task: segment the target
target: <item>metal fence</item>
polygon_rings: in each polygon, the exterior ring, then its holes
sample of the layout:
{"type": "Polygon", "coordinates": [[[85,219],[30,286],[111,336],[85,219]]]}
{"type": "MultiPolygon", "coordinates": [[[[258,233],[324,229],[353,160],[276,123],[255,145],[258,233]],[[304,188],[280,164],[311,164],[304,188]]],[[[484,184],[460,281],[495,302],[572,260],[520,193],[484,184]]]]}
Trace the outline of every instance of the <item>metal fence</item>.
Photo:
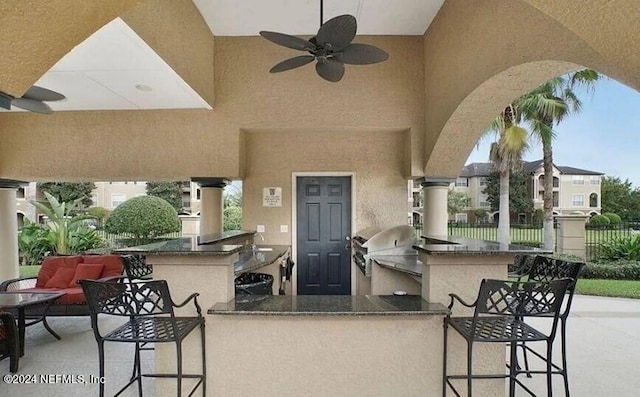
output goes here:
{"type": "Polygon", "coordinates": [[[585,226],[585,248],[587,260],[599,259],[601,248],[601,244],[619,239],[625,238],[634,234],[640,233],[640,223],[636,222],[624,222],[617,225],[598,228],[591,227],[588,225],[585,226]]]}
{"type": "MultiPolygon", "coordinates": [[[[135,237],[131,234],[127,233],[114,234],[105,232],[104,230],[95,230],[105,241],[107,246],[115,248],[123,248],[128,246],[128,242],[130,242],[135,237]]],[[[182,230],[174,233],[170,233],[159,237],[159,239],[173,239],[182,237],[182,230]]]]}
{"type": "MultiPolygon", "coordinates": [[[[448,222],[448,235],[491,241],[497,241],[497,223],[476,223],[448,222]]],[[[537,225],[521,223],[512,223],[510,229],[511,239],[512,243],[534,246],[541,246],[543,242],[543,230],[541,226],[537,225]]],[[[416,237],[419,239],[423,234],[423,224],[412,224],[416,231],[416,237]]]]}

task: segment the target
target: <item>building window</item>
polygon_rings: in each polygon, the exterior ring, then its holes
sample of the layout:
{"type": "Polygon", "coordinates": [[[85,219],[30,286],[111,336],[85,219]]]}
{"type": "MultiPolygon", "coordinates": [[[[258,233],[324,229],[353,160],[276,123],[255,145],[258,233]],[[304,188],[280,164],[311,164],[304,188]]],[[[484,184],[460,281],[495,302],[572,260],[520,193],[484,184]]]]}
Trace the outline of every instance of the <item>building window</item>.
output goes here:
{"type": "Polygon", "coordinates": [[[598,199],[598,194],[594,193],[591,193],[589,197],[589,206],[593,208],[593,207],[597,207],[598,199]]]}
{"type": "Polygon", "coordinates": [[[600,177],[598,176],[592,176],[590,180],[591,185],[599,185],[600,183],[600,177]]]}
{"type": "Polygon", "coordinates": [[[490,208],[491,204],[487,201],[480,201],[479,204],[480,207],[483,208],[490,208]]]}
{"type": "Polygon", "coordinates": [[[17,199],[24,199],[25,197],[25,189],[23,187],[19,187],[17,190],[17,196],[16,194],[17,199]]]}
{"type": "Polygon", "coordinates": [[[468,179],[466,178],[457,178],[455,184],[456,187],[468,187],[468,179]]]}
{"type": "Polygon", "coordinates": [[[487,177],[481,177],[479,183],[480,186],[487,186],[489,183],[489,178],[487,177]]]}
{"type": "Polygon", "coordinates": [[[92,206],[98,206],[98,195],[96,194],[92,194],[91,197],[92,202],[92,206]]]}
{"type": "Polygon", "coordinates": [[[580,175],[575,175],[573,176],[572,177],[572,184],[575,185],[584,185],[584,176],[580,175]]]}
{"type": "Polygon", "coordinates": [[[201,200],[201,191],[198,187],[198,189],[196,189],[196,200],[201,200]]]}
{"type": "Polygon", "coordinates": [[[553,194],[553,207],[559,207],[559,193],[554,191],[553,194]]]}
{"type": "Polygon", "coordinates": [[[467,214],[465,213],[456,213],[455,216],[455,221],[461,223],[467,223],[467,214]]]}
{"type": "Polygon", "coordinates": [[[572,195],[572,206],[575,207],[583,207],[584,205],[584,195],[580,194],[576,194],[572,195]]]}
{"type": "Polygon", "coordinates": [[[114,208],[126,201],[126,195],[124,194],[112,194],[111,197],[111,207],[114,208]]]}

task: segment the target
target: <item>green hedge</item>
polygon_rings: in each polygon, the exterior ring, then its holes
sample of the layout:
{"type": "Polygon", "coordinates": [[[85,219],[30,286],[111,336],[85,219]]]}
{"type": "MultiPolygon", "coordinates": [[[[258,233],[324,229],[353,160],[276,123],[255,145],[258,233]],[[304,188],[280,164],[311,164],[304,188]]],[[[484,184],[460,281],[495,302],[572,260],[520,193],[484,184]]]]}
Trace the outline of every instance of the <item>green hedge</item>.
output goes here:
{"type": "Polygon", "coordinates": [[[543,242],[537,241],[512,241],[512,244],[527,246],[531,247],[540,248],[543,246],[543,242]]]}
{"type": "Polygon", "coordinates": [[[588,263],[585,267],[581,275],[581,278],[590,279],[602,279],[625,280],[640,280],[640,263],[636,262],[615,262],[607,264],[600,264],[588,263]]]}

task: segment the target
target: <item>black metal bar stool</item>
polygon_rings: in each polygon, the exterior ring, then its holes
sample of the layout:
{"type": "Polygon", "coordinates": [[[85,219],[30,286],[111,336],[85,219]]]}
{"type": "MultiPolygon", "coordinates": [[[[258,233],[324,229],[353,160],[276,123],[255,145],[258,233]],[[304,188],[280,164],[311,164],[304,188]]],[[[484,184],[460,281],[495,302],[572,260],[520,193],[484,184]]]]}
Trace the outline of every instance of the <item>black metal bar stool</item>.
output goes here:
{"type": "Polygon", "coordinates": [[[511,362],[516,362],[516,353],[519,342],[546,342],[547,382],[548,395],[552,396],[551,373],[552,347],[563,299],[570,281],[569,279],[557,280],[549,282],[525,282],[484,279],[481,284],[477,299],[472,303],[467,303],[455,294],[451,294],[450,311],[456,301],[467,307],[474,308],[473,317],[452,317],[448,315],[444,321],[443,389],[443,397],[450,387],[456,396],[461,396],[451,381],[457,379],[465,379],[467,383],[467,396],[472,397],[472,379],[490,379],[509,378],[509,395],[514,397],[516,383],[533,396],[533,392],[518,380],[516,376],[527,371],[520,371],[516,365],[509,365],[509,373],[472,375],[473,347],[474,343],[509,343],[511,362]],[[448,331],[450,327],[460,334],[467,341],[467,374],[448,375],[447,370],[447,345],[448,331]],[[525,323],[523,319],[529,317],[549,316],[553,316],[553,325],[547,334],[525,323]]]}
{"type": "MultiPolygon", "coordinates": [[[[206,365],[204,321],[197,299],[198,294],[194,293],[178,305],[172,301],[166,281],[160,280],[141,282],[125,282],[117,283],[80,280],[89,306],[92,326],[98,346],[99,356],[99,377],[104,378],[104,342],[136,343],[133,374],[128,383],[115,394],[117,396],[136,381],[138,385],[138,393],[142,397],[142,377],[177,378],[177,395],[182,396],[182,378],[194,378],[199,380],[188,395],[192,395],[198,387],[202,384],[202,395],[206,396],[206,365]],[[141,369],[140,352],[141,346],[147,343],[166,343],[171,342],[176,343],[177,363],[177,374],[142,374],[141,369]],[[184,374],[182,368],[182,341],[194,330],[200,327],[202,356],[202,374],[184,374]],[[129,317],[127,322],[105,335],[100,334],[97,316],[101,314],[129,317]],[[192,300],[197,313],[196,317],[175,317],[174,308],[182,307],[192,300]]],[[[104,396],[104,383],[100,382],[100,397],[104,396]]]]}
{"type": "MultiPolygon", "coordinates": [[[[567,371],[566,326],[578,278],[585,265],[585,262],[577,262],[543,256],[536,256],[531,266],[528,270],[521,278],[526,277],[528,281],[535,281],[546,282],[566,278],[572,279],[567,289],[567,296],[559,317],[560,321],[561,350],[562,362],[560,365],[552,363],[553,368],[552,373],[563,376],[565,395],[569,397],[570,393],[567,371]]],[[[534,370],[530,370],[529,365],[528,352],[543,360],[543,356],[522,342],[520,345],[523,351],[523,355],[525,367],[525,372],[529,378],[533,374],[543,373],[546,371],[534,370]]]]}

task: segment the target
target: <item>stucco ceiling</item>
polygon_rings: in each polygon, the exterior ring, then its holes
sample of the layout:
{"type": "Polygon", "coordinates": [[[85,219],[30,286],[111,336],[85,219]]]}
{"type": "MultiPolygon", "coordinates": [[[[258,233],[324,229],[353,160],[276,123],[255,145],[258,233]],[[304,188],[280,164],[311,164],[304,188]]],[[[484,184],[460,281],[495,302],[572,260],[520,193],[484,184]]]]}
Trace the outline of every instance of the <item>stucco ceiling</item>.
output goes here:
{"type": "MultiPolygon", "coordinates": [[[[73,49],[38,80],[35,84],[64,94],[67,100],[48,103],[54,111],[89,110],[124,110],[147,109],[212,108],[124,22],[117,17],[73,49]]],[[[260,30],[270,30],[299,35],[311,35],[317,32],[320,21],[320,0],[192,0],[215,36],[257,36],[260,30]]],[[[324,1],[324,20],[347,13],[357,17],[359,35],[423,35],[445,0],[328,0],[324,1]]],[[[14,107],[12,111],[22,111],[14,107]]]]}

